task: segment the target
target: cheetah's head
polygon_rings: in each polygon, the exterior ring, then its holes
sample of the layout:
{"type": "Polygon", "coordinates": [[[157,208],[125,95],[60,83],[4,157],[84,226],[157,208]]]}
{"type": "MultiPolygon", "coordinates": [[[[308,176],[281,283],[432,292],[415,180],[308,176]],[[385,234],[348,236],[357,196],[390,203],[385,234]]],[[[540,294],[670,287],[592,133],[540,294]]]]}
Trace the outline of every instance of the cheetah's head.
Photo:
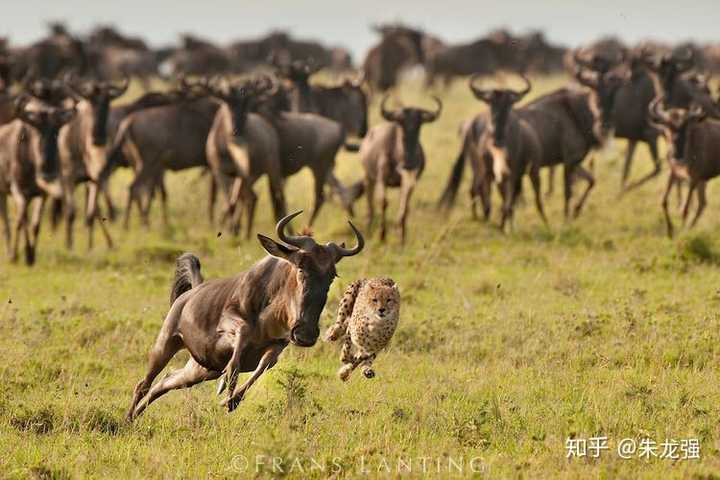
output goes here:
{"type": "Polygon", "coordinates": [[[383,286],[374,287],[369,293],[369,303],[375,314],[380,318],[384,318],[398,309],[398,291],[396,286],[383,286]]]}

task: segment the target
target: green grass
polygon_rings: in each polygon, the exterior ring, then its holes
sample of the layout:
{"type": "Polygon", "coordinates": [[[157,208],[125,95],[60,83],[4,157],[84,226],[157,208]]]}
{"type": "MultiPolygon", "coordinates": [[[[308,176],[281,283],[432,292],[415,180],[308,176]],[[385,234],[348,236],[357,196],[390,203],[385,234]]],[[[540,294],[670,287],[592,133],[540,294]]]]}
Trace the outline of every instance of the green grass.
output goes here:
{"type": "MultiPolygon", "coordinates": [[[[409,243],[401,250],[395,230],[385,245],[372,238],[362,255],[341,261],[320,326],[331,324],[342,289],[358,277],[388,275],[399,283],[403,297],[401,322],[391,349],[377,359],[377,377],[369,382],[356,373],[346,385],[338,380],[339,350],[324,343],[308,350],[289,346],[274,369],[259,380],[235,413],[228,415],[219,405],[212,383],[169,394],[157,402],[132,426],[122,421],[134,386],[144,373],[147,353],[166,313],[175,254],[191,250],[200,256],[206,278],[229,276],[246,268],[263,255],[257,241],[241,242],[207,224],[205,180],[198,182],[196,172],[169,175],[172,226],[163,227],[157,208],[149,232],[134,217],[131,231],[111,225],[118,248],[107,252],[97,231],[96,250],[86,254],[84,233],[78,221],[78,245],[73,253],[63,249],[63,235],[44,226],[36,268],[0,263],[0,453],[0,478],[134,477],[239,478],[248,458],[253,475],[255,458],[266,465],[256,475],[273,477],[270,457],[281,457],[288,478],[329,477],[341,466],[344,476],[356,477],[363,462],[370,476],[388,476],[383,459],[395,473],[398,460],[414,459],[414,476],[422,476],[418,458],[468,460],[478,456],[478,476],[538,478],[666,478],[715,478],[720,475],[718,395],[720,280],[716,188],[711,183],[709,209],[696,230],[667,240],[660,205],[662,178],[618,200],[623,141],[596,155],[597,184],[579,221],[564,226],[560,190],[546,203],[552,229],[546,230],[536,215],[526,186],[526,202],[517,211],[514,233],[504,236],[493,226],[470,220],[467,171],[457,207],[447,216],[433,210],[458,150],[457,127],[461,120],[482,109],[460,82],[444,95],[443,118],[422,130],[428,165],[412,203],[409,243]],[[700,439],[701,461],[620,459],[613,448],[624,437],[700,439]],[[608,435],[611,450],[598,459],[565,459],[565,438],[608,435]],[[324,472],[309,462],[328,463],[324,472]]],[[[338,203],[327,203],[314,230],[318,240],[352,240],[338,203]]],[[[303,172],[287,183],[290,210],[309,208],[311,177],[303,172]]],[[[255,187],[262,196],[255,230],[271,235],[274,229],[264,180],[255,187]]],[[[362,175],[356,155],[341,153],[337,167],[344,182],[362,175]]],[[[123,201],[130,174],[121,172],[113,178],[113,195],[123,201]]],[[[635,163],[636,178],[650,170],[649,156],[642,146],[635,163]]],[[[533,96],[561,85],[561,79],[537,81],[533,96]]],[[[424,98],[414,84],[402,90],[407,103],[424,98]]],[[[182,366],[187,354],[179,354],[170,366],[182,366]]],[[[431,462],[429,476],[446,476],[447,467],[438,474],[431,462]]],[[[390,212],[395,213],[398,193],[392,192],[390,212]]],[[[377,97],[371,120],[377,122],[377,97]]],[[[466,462],[463,476],[473,476],[466,462]]],[[[357,210],[364,217],[364,200],[357,210]]]]}

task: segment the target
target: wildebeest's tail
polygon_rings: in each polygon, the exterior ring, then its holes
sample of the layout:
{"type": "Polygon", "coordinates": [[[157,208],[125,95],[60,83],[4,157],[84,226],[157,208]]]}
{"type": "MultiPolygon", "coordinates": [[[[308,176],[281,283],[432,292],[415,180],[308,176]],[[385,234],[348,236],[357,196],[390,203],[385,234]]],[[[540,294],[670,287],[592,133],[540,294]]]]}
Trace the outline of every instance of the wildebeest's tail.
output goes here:
{"type": "Polygon", "coordinates": [[[171,306],[179,296],[200,284],[204,281],[201,271],[201,265],[198,257],[190,253],[185,253],[177,258],[175,276],[171,291],[170,300],[171,306]]]}
{"type": "Polygon", "coordinates": [[[452,170],[450,177],[441,197],[440,198],[437,205],[438,208],[449,208],[453,206],[463,175],[466,161],[465,147],[464,144],[460,151],[452,170]]]}

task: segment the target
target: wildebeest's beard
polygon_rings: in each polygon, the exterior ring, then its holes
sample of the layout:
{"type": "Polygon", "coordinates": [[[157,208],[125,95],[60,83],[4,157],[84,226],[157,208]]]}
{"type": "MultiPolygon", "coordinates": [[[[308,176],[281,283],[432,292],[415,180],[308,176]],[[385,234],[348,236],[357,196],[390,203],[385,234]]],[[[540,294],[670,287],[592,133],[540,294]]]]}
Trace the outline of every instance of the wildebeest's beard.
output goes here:
{"type": "Polygon", "coordinates": [[[687,159],[685,157],[684,152],[687,136],[688,122],[684,121],[680,128],[673,132],[672,138],[675,160],[686,163],[687,159]]]}
{"type": "Polygon", "coordinates": [[[511,103],[505,105],[505,104],[495,107],[494,104],[491,108],[491,117],[494,133],[494,142],[497,147],[505,147],[507,125],[509,114],[512,107],[511,103]]]}
{"type": "Polygon", "coordinates": [[[93,110],[94,114],[92,135],[93,139],[93,145],[98,146],[104,146],[107,140],[107,122],[109,113],[110,99],[107,95],[103,95],[95,102],[93,102],[93,110]]]}
{"type": "Polygon", "coordinates": [[[412,169],[416,167],[419,162],[419,147],[420,125],[418,121],[418,125],[404,125],[402,129],[403,133],[403,142],[404,152],[403,167],[407,169],[412,169]]]}
{"type": "Polygon", "coordinates": [[[231,111],[233,123],[233,134],[236,136],[242,136],[244,131],[247,119],[249,102],[246,98],[234,101],[231,105],[231,111]]]}
{"type": "Polygon", "coordinates": [[[48,126],[41,131],[40,144],[42,155],[41,165],[39,169],[42,177],[45,181],[53,181],[58,175],[59,171],[57,138],[60,127],[48,126]]]}
{"type": "Polygon", "coordinates": [[[319,319],[327,300],[327,294],[335,275],[333,271],[331,274],[310,276],[303,283],[303,291],[301,301],[299,316],[291,331],[291,340],[296,344],[300,346],[307,347],[314,345],[320,333],[319,326],[319,319]]]}

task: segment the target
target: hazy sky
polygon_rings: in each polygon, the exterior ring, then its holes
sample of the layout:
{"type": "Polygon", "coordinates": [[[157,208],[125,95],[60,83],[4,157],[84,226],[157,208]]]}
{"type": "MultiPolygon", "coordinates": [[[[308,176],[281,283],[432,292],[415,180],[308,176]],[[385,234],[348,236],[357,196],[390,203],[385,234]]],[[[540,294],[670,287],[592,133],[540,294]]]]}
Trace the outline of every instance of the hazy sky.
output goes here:
{"type": "Polygon", "coordinates": [[[716,0],[603,0],[504,0],[491,2],[484,0],[355,0],[266,0],[262,1],[222,0],[189,1],[185,0],[6,0],[0,25],[0,35],[9,35],[15,45],[31,42],[44,34],[46,22],[52,19],[64,19],[74,31],[84,32],[98,23],[112,23],[132,34],[140,34],[156,46],[175,42],[179,32],[192,32],[222,43],[237,39],[261,35],[274,28],[287,28],[297,37],[314,39],[351,48],[357,59],[376,41],[376,36],[368,27],[375,22],[401,20],[428,30],[448,42],[466,41],[475,38],[496,27],[504,26],[519,32],[533,28],[543,29],[551,40],[573,46],[605,34],[617,34],[631,42],[649,37],[670,41],[693,39],[704,41],[720,41],[720,3],[716,0]]]}

